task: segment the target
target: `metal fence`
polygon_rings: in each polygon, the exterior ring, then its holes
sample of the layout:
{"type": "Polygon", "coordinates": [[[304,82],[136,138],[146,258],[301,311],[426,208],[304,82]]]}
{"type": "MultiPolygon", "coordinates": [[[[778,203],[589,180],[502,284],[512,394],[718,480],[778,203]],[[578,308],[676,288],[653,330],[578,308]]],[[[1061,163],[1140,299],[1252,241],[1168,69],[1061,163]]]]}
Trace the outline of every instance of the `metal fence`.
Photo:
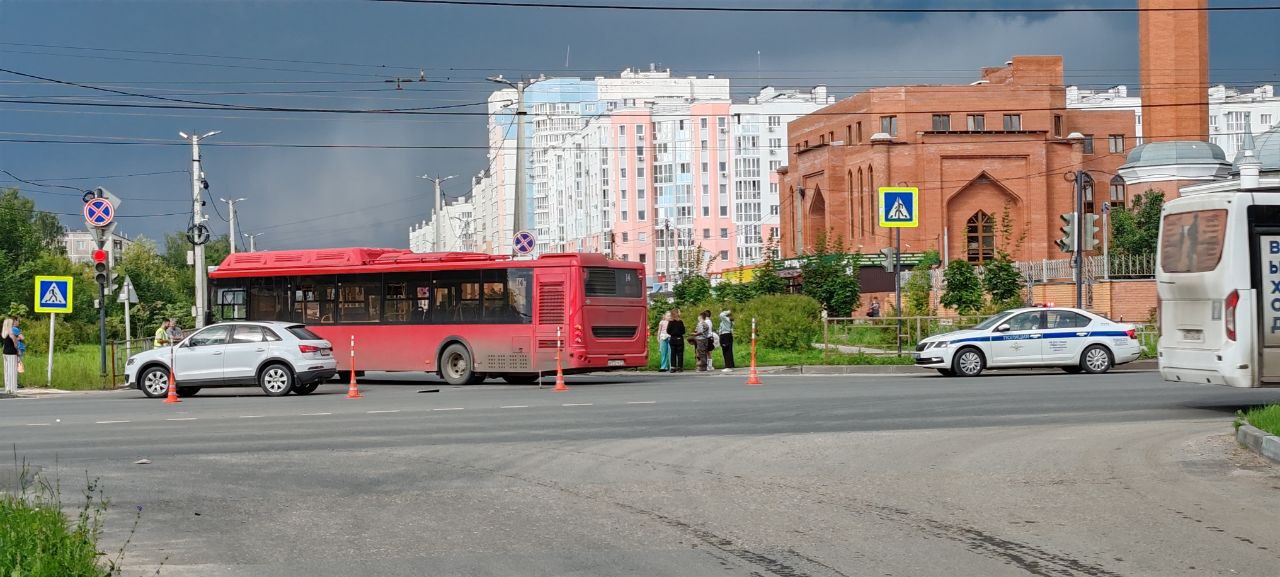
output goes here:
{"type": "MultiPolygon", "coordinates": [[[[1106,256],[1088,256],[1083,261],[1082,279],[1087,283],[1092,283],[1114,279],[1136,279],[1155,278],[1155,256],[1150,254],[1135,255],[1125,254],[1113,254],[1106,256]]],[[[1029,284],[1037,284],[1058,281],[1066,281],[1074,279],[1074,261],[1069,258],[1017,262],[1013,263],[1029,284]]],[[[931,286],[941,287],[943,270],[939,268],[931,271],[931,286]]],[[[900,280],[904,285],[914,271],[902,271],[900,280]]],[[[982,274],[982,267],[976,267],[978,274],[982,274]]]]}
{"type": "MultiPolygon", "coordinates": [[[[143,338],[125,339],[110,341],[108,345],[108,373],[107,380],[112,388],[123,385],[125,381],[125,371],[128,358],[133,355],[155,348],[153,338],[143,338]]],[[[195,330],[184,330],[182,339],[190,335],[195,330]]]]}

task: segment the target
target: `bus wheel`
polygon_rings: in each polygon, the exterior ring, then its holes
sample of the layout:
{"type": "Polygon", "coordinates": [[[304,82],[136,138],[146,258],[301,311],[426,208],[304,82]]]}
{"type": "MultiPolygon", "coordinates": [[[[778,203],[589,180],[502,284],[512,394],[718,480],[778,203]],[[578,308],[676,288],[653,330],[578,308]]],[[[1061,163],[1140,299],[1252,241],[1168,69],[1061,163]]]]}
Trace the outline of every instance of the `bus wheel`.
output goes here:
{"type": "Polygon", "coordinates": [[[1093,374],[1100,374],[1108,372],[1112,368],[1113,362],[1110,351],[1106,347],[1099,345],[1092,345],[1086,349],[1082,355],[1081,366],[1084,371],[1093,374]]]}
{"type": "Polygon", "coordinates": [[[540,376],[538,373],[519,373],[515,374],[506,374],[502,376],[502,379],[508,383],[513,384],[530,384],[538,381],[540,376]]]}
{"type": "Polygon", "coordinates": [[[447,347],[441,355],[439,364],[441,377],[450,385],[459,385],[472,384],[474,375],[472,368],[471,354],[466,347],[458,343],[454,343],[447,347]]]}

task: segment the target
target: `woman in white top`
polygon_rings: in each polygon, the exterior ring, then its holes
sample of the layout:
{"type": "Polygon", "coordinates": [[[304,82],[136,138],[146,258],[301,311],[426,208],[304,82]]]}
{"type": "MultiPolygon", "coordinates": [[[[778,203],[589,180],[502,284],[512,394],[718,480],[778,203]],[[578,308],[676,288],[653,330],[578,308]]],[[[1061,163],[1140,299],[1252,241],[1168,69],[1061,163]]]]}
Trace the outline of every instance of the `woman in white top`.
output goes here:
{"type": "Polygon", "coordinates": [[[17,341],[13,334],[13,319],[6,317],[0,330],[0,350],[3,354],[3,373],[5,393],[16,393],[18,386],[18,352],[17,341]]]}

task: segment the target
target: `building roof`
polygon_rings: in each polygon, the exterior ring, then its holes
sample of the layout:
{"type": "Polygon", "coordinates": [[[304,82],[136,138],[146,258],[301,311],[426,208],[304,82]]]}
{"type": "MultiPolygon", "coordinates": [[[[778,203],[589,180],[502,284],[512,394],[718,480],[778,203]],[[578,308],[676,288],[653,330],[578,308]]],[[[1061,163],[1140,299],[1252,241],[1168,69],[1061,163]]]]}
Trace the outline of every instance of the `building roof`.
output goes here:
{"type": "MultiPolygon", "coordinates": [[[[1253,138],[1253,144],[1254,156],[1261,165],[1259,171],[1264,172],[1280,171],[1280,126],[1275,126],[1253,138]]],[[[1243,149],[1235,158],[1233,166],[1233,173],[1238,173],[1240,162],[1243,158],[1243,149]]]]}
{"type": "Polygon", "coordinates": [[[1130,168],[1161,165],[1220,164],[1228,164],[1225,154],[1218,145],[1200,141],[1157,141],[1136,146],[1127,156],[1126,163],[1122,168],[1130,168]]]}

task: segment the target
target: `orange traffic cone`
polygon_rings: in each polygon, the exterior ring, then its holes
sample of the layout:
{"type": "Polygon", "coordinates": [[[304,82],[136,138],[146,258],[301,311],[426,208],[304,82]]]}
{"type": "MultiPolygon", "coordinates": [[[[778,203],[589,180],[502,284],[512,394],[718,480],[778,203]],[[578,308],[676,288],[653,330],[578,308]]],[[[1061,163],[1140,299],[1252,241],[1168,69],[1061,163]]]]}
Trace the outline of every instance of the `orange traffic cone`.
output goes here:
{"type": "Polygon", "coordinates": [[[558,327],[557,332],[556,370],[556,377],[554,391],[565,391],[569,390],[565,383],[562,365],[562,351],[563,347],[562,338],[562,331],[558,327]]]}
{"type": "Polygon", "coordinates": [[[756,354],[756,321],[753,317],[751,329],[750,368],[748,378],[746,382],[747,385],[764,385],[757,375],[756,354]]]}
{"type": "Polygon", "coordinates": [[[358,389],[355,365],[355,338],[352,334],[350,349],[350,377],[348,393],[345,398],[352,399],[363,398],[358,389]]]}
{"type": "Polygon", "coordinates": [[[179,403],[181,402],[177,395],[177,390],[175,377],[172,368],[170,368],[169,375],[169,383],[167,396],[164,402],[167,403],[179,403]]]}

